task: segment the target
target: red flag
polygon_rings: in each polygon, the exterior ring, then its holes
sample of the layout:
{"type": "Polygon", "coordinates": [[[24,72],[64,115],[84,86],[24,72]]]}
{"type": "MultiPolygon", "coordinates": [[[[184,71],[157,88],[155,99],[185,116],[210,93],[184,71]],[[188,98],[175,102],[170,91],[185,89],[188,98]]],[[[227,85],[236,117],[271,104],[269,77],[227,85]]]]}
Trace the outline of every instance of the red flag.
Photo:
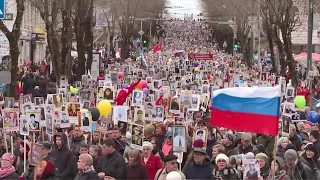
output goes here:
{"type": "Polygon", "coordinates": [[[162,50],[162,45],[160,44],[156,44],[158,45],[154,46],[154,49],[153,54],[157,53],[157,52],[162,50]]]}
{"type": "Polygon", "coordinates": [[[132,92],[136,87],[141,80],[138,80],[138,81],[121,90],[118,95],[114,100],[117,104],[118,105],[123,105],[126,99],[132,92]]]}
{"type": "Polygon", "coordinates": [[[163,99],[161,95],[156,102],[155,105],[157,106],[161,106],[162,104],[163,99]]]}

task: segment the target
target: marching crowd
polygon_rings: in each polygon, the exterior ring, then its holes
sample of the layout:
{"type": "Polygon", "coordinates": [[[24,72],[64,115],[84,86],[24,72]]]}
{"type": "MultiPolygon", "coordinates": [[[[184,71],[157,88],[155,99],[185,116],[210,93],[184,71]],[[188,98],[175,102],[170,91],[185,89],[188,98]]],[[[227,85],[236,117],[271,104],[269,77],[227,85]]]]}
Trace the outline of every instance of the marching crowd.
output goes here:
{"type": "MultiPolygon", "coordinates": [[[[318,124],[307,121],[289,124],[290,129],[288,135],[282,134],[280,130],[278,137],[269,135],[235,131],[221,127],[214,127],[210,125],[210,100],[201,100],[191,119],[187,121],[185,112],[177,119],[170,116],[166,113],[162,121],[149,121],[143,124],[143,140],[139,148],[132,146],[134,135],[128,126],[123,133],[121,128],[113,124],[103,132],[97,129],[88,134],[81,129],[81,125],[73,125],[65,131],[59,127],[55,127],[55,134],[51,137],[40,132],[32,133],[27,137],[21,135],[17,132],[7,132],[0,137],[0,152],[1,158],[0,179],[7,180],[23,179],[52,180],[56,179],[93,180],[102,179],[106,180],[137,179],[172,180],[195,179],[233,180],[240,179],[282,180],[297,179],[320,179],[320,163],[319,159],[320,145],[320,137],[318,124]],[[185,137],[186,151],[174,152],[174,139],[177,135],[172,130],[173,125],[182,125],[185,129],[185,137]],[[39,153],[41,160],[38,166],[32,164],[32,143],[42,144],[39,153]],[[206,129],[206,135],[195,133],[197,129],[206,129]],[[246,160],[255,160],[256,164],[246,164],[246,160]],[[194,136],[205,136],[204,140],[194,136]]],[[[194,90],[190,84],[202,85],[206,81],[219,87],[224,88],[220,82],[215,80],[219,77],[227,82],[229,78],[230,71],[226,72],[222,68],[212,69],[208,66],[217,67],[234,64],[239,61],[218,50],[210,34],[211,30],[210,26],[203,22],[170,21],[163,24],[167,35],[162,42],[162,51],[154,54],[148,53],[145,62],[129,60],[125,62],[135,63],[142,72],[146,68],[147,72],[142,74],[142,79],[151,76],[155,79],[161,79],[162,71],[153,70],[152,76],[149,72],[153,69],[164,69],[166,78],[175,84],[174,89],[192,90],[200,95],[202,91],[194,90]],[[181,62],[188,58],[189,52],[210,54],[214,60],[199,63],[197,67],[191,67],[190,74],[187,70],[184,75],[181,71],[189,66],[181,62]],[[187,84],[189,74],[192,82],[187,84]],[[200,70],[202,79],[197,78],[200,70]],[[180,76],[174,75],[178,72],[180,76]]],[[[40,72],[34,73],[29,64],[21,71],[23,75],[20,78],[22,93],[46,99],[48,94],[56,94],[58,89],[54,75],[47,76],[40,72]]],[[[116,64],[107,68],[124,69],[125,64],[116,64]]],[[[178,97],[179,93],[168,95],[173,98],[178,97]]],[[[152,101],[157,102],[163,96],[158,96],[152,101]]],[[[107,71],[102,71],[101,80],[107,71]]],[[[134,120],[128,117],[129,124],[134,120]]],[[[47,68],[43,66],[43,71],[47,68]]],[[[169,107],[164,105],[165,109],[169,107]]]]}

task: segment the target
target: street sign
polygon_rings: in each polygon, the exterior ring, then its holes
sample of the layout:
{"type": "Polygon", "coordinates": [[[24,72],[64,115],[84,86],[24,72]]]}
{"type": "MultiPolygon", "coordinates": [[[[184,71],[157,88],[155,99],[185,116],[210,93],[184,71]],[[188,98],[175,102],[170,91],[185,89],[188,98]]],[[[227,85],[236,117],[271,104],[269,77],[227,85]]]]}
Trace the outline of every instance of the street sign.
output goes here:
{"type": "Polygon", "coordinates": [[[0,0],[0,19],[5,19],[5,0],[0,0]]]}
{"type": "Polygon", "coordinates": [[[144,35],[144,31],[141,30],[138,32],[140,36],[144,35]]]}

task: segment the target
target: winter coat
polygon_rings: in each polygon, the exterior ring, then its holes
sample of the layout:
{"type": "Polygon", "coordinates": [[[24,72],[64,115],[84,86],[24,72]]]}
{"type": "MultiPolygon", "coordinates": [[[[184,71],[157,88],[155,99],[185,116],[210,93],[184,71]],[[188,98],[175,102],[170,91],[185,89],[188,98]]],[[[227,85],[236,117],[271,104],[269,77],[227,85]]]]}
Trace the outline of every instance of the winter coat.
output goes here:
{"type": "Polygon", "coordinates": [[[72,162],[73,158],[72,153],[68,147],[67,142],[67,137],[65,133],[59,133],[53,136],[54,143],[54,147],[51,153],[52,158],[56,159],[54,165],[58,172],[60,178],[63,179],[67,179],[72,178],[72,167],[72,162]],[[56,137],[59,136],[60,136],[62,140],[63,146],[60,148],[57,147],[56,142],[56,137]]]}
{"type": "Polygon", "coordinates": [[[97,171],[96,173],[93,169],[92,171],[85,173],[81,173],[79,172],[74,179],[75,180],[100,180],[100,179],[97,174],[97,171]]]}
{"type": "Polygon", "coordinates": [[[144,180],[149,179],[148,173],[147,169],[145,165],[141,163],[140,163],[136,165],[128,165],[126,169],[126,179],[129,180],[138,180],[142,179],[144,180]]]}
{"type": "Polygon", "coordinates": [[[264,145],[266,153],[269,155],[272,155],[274,147],[275,141],[275,137],[273,136],[262,135],[258,137],[257,140],[257,145],[261,144],[264,145]]]}
{"type": "MultiPolygon", "coordinates": [[[[283,171],[277,172],[275,173],[274,180],[290,180],[289,176],[287,174],[286,176],[286,171],[282,170],[283,171]]],[[[270,173],[268,177],[267,176],[266,180],[272,180],[273,175],[271,171],[270,172],[270,173]]]]}
{"type": "Polygon", "coordinates": [[[222,170],[218,170],[217,168],[213,169],[212,174],[213,175],[212,179],[215,180],[240,180],[238,176],[237,170],[234,168],[226,167],[228,168],[226,168],[222,170]]]}
{"type": "Polygon", "coordinates": [[[297,151],[300,151],[301,149],[301,145],[302,141],[301,140],[298,136],[296,132],[294,135],[294,136],[289,138],[289,139],[294,146],[295,146],[297,151]]]}
{"type": "Polygon", "coordinates": [[[73,137],[71,140],[71,147],[73,155],[79,156],[77,155],[79,155],[79,151],[80,145],[81,144],[85,143],[85,137],[83,135],[80,137],[73,137]]]}
{"type": "Polygon", "coordinates": [[[15,172],[14,172],[9,175],[3,178],[0,178],[0,180],[19,180],[19,175],[15,172]]]}
{"type": "Polygon", "coordinates": [[[212,177],[212,167],[209,159],[205,159],[201,165],[195,164],[194,162],[187,167],[184,168],[183,172],[185,175],[187,180],[188,179],[211,179],[212,177]]]}
{"type": "Polygon", "coordinates": [[[152,180],[153,180],[157,171],[162,168],[162,164],[160,158],[161,157],[156,156],[152,154],[151,154],[147,162],[144,162],[144,158],[142,156],[141,162],[142,160],[142,165],[143,163],[146,167],[148,172],[149,179],[152,180]]]}
{"type": "Polygon", "coordinates": [[[247,154],[249,152],[254,152],[254,145],[251,145],[245,148],[244,149],[242,145],[240,145],[234,149],[232,153],[232,155],[245,154],[247,154]]]}
{"type": "Polygon", "coordinates": [[[287,175],[291,178],[289,179],[302,180],[307,180],[305,179],[311,180],[316,178],[314,177],[311,169],[305,164],[300,160],[298,160],[294,168],[288,167],[287,166],[286,172],[287,170],[287,175]]]}
{"type": "Polygon", "coordinates": [[[102,156],[97,167],[96,172],[101,173],[99,172],[103,172],[107,174],[112,173],[116,174],[115,175],[114,178],[117,179],[124,179],[125,177],[126,164],[124,158],[116,151],[115,151],[111,154],[102,156]]]}

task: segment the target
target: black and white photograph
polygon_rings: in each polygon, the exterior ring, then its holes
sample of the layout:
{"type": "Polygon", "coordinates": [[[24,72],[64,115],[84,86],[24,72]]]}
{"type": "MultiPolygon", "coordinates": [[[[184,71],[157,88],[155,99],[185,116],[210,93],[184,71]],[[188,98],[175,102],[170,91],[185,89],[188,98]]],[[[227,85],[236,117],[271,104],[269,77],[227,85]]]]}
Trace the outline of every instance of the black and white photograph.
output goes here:
{"type": "Polygon", "coordinates": [[[61,94],[53,94],[53,103],[55,108],[57,109],[61,109],[61,107],[63,104],[63,95],[61,94]]]}
{"type": "Polygon", "coordinates": [[[283,110],[282,114],[284,115],[291,116],[295,111],[295,105],[294,103],[286,102],[283,104],[283,110]]]}
{"type": "Polygon", "coordinates": [[[26,114],[27,111],[32,110],[34,109],[34,105],[31,103],[26,103],[28,104],[23,104],[22,106],[22,110],[21,108],[22,112],[20,113],[25,114],[26,114]]]}
{"type": "Polygon", "coordinates": [[[176,114],[180,113],[180,105],[178,97],[172,97],[170,103],[169,111],[172,113],[176,114]]]}
{"type": "Polygon", "coordinates": [[[118,121],[117,125],[120,130],[122,136],[126,136],[126,134],[128,126],[128,122],[118,121]]]}
{"type": "Polygon", "coordinates": [[[154,80],[153,83],[153,88],[155,89],[159,89],[159,88],[161,85],[161,81],[159,80],[154,80]]]}
{"type": "Polygon", "coordinates": [[[104,87],[104,99],[105,99],[113,101],[114,99],[114,88],[112,87],[104,87]]]}
{"type": "Polygon", "coordinates": [[[192,94],[191,103],[191,108],[190,108],[187,110],[194,111],[199,111],[200,105],[200,95],[198,94],[192,94]]]}
{"type": "Polygon", "coordinates": [[[291,120],[293,123],[296,122],[303,122],[307,121],[307,116],[305,111],[300,110],[296,110],[292,115],[291,113],[291,120]]]}
{"type": "Polygon", "coordinates": [[[133,91],[132,102],[132,106],[141,106],[143,102],[143,91],[133,91]]]}
{"type": "Polygon", "coordinates": [[[90,91],[82,91],[80,92],[81,100],[89,100],[90,98],[90,91]]]}
{"type": "Polygon", "coordinates": [[[89,101],[85,100],[87,101],[83,101],[82,106],[83,109],[89,109],[90,107],[90,101],[89,101]]]}
{"type": "Polygon", "coordinates": [[[289,134],[290,129],[291,117],[291,116],[282,115],[282,129],[283,133],[285,133],[289,134]]]}
{"type": "Polygon", "coordinates": [[[60,128],[66,128],[70,127],[70,123],[68,115],[68,112],[64,111],[60,111],[59,114],[60,124],[60,128]]]}
{"type": "Polygon", "coordinates": [[[159,122],[163,122],[164,116],[164,107],[162,106],[156,106],[154,107],[155,111],[155,115],[153,116],[153,120],[159,122]]]}
{"type": "Polygon", "coordinates": [[[45,107],[45,114],[53,114],[54,110],[54,105],[52,104],[46,104],[45,107]]]}
{"type": "Polygon", "coordinates": [[[5,107],[8,108],[14,108],[14,101],[15,103],[14,98],[10,97],[9,97],[5,97],[5,107]]]}
{"type": "Polygon", "coordinates": [[[140,146],[140,147],[142,146],[143,138],[144,130],[144,126],[139,125],[135,124],[132,124],[131,131],[132,129],[131,135],[132,133],[132,144],[137,145],[135,146],[140,146]]]}
{"type": "Polygon", "coordinates": [[[118,73],[116,72],[114,72],[110,74],[110,76],[112,84],[118,84],[119,82],[118,83],[119,78],[118,77],[118,73]]]}
{"type": "Polygon", "coordinates": [[[260,167],[259,162],[255,159],[244,159],[243,162],[244,174],[243,172],[244,178],[245,179],[259,179],[260,175],[260,167]]]}
{"type": "Polygon", "coordinates": [[[185,127],[181,126],[174,126],[172,127],[173,135],[173,141],[172,147],[174,152],[187,152],[186,141],[186,132],[185,127]]]}
{"type": "Polygon", "coordinates": [[[38,106],[39,105],[44,104],[44,98],[42,97],[34,97],[34,104],[38,106]]]}
{"type": "Polygon", "coordinates": [[[23,95],[23,104],[32,103],[31,96],[31,94],[25,94],[27,95],[23,95]]]}
{"type": "Polygon", "coordinates": [[[28,136],[30,132],[29,126],[28,119],[26,115],[21,115],[20,118],[20,130],[19,130],[21,135],[28,136]]]}
{"type": "Polygon", "coordinates": [[[26,111],[26,116],[28,120],[29,124],[30,131],[40,131],[40,110],[30,110],[26,111]]]}
{"type": "Polygon", "coordinates": [[[81,127],[89,127],[90,126],[89,113],[87,112],[81,112],[81,123],[78,124],[81,124],[81,127]]]}
{"type": "Polygon", "coordinates": [[[113,109],[113,118],[114,122],[123,121],[123,122],[127,122],[127,112],[129,108],[128,106],[114,106],[113,109]]]}
{"type": "Polygon", "coordinates": [[[52,136],[54,134],[53,129],[54,131],[53,122],[53,115],[51,114],[46,114],[46,133],[47,135],[51,135],[52,136]]]}
{"type": "Polygon", "coordinates": [[[88,85],[89,81],[88,75],[82,75],[81,80],[81,85],[83,86],[88,85]]]}
{"type": "Polygon", "coordinates": [[[183,104],[184,108],[188,109],[191,108],[192,101],[191,103],[192,98],[192,94],[185,93],[181,93],[180,95],[181,103],[183,104]]]}
{"type": "Polygon", "coordinates": [[[294,97],[295,95],[295,91],[293,87],[287,87],[286,92],[286,99],[288,99],[288,97],[294,97]]]}
{"type": "Polygon", "coordinates": [[[53,94],[47,94],[46,104],[53,104],[53,94]]]}
{"type": "Polygon", "coordinates": [[[207,146],[206,141],[207,143],[207,139],[208,131],[206,128],[199,128],[195,130],[193,136],[193,142],[200,139],[201,140],[202,140],[204,144],[203,147],[204,148],[208,147],[207,146]]]}
{"type": "Polygon", "coordinates": [[[210,93],[210,85],[202,85],[202,91],[200,92],[205,93],[210,93]]]}
{"type": "Polygon", "coordinates": [[[194,122],[193,115],[194,112],[192,111],[187,111],[186,114],[186,122],[194,122]]]}
{"type": "Polygon", "coordinates": [[[201,97],[201,101],[200,106],[201,110],[206,111],[206,110],[208,107],[210,97],[209,94],[202,94],[201,97]]]}
{"type": "Polygon", "coordinates": [[[145,125],[145,110],[142,108],[135,108],[134,111],[134,123],[137,124],[141,125],[145,125]]]}
{"type": "Polygon", "coordinates": [[[146,109],[145,117],[149,119],[147,120],[151,120],[152,117],[155,116],[155,111],[154,106],[155,106],[154,102],[147,102],[145,105],[145,111],[146,109]]]}

